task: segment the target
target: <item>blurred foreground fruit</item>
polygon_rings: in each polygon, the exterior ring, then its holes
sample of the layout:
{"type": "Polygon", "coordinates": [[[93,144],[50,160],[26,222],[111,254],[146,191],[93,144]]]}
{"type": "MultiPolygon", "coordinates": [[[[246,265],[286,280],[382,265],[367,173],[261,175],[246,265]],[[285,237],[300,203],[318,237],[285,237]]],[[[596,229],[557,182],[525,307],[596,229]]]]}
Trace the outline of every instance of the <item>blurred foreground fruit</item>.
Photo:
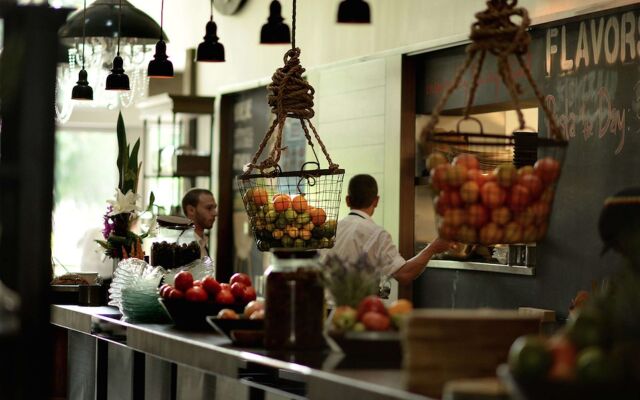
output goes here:
{"type": "Polygon", "coordinates": [[[515,340],[510,349],[508,357],[508,363],[513,374],[520,379],[529,380],[540,380],[546,376],[552,363],[552,358],[546,347],[543,339],[538,336],[529,335],[522,336],[515,340]]]}

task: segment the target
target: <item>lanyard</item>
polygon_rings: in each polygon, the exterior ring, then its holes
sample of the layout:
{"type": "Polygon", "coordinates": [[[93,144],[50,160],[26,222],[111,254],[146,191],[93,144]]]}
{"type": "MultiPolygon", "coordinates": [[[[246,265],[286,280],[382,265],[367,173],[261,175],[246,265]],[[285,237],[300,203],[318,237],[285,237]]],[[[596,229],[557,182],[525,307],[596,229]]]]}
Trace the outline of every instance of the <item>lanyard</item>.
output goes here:
{"type": "Polygon", "coordinates": [[[353,212],[351,212],[347,215],[353,215],[363,219],[364,219],[366,218],[361,215],[353,212]]]}

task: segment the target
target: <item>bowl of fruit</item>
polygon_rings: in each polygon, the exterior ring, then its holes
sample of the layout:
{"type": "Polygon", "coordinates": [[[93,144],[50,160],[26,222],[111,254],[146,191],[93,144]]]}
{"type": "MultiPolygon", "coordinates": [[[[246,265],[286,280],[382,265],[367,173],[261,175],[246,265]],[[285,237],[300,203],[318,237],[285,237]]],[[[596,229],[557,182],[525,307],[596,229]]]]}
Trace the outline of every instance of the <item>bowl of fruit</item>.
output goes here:
{"type": "Polygon", "coordinates": [[[220,334],[228,337],[235,345],[250,346],[255,346],[262,345],[262,340],[264,336],[264,302],[260,300],[255,300],[248,303],[245,307],[243,312],[239,313],[232,309],[227,308],[223,309],[215,316],[207,316],[206,321],[214,330],[220,334]]]}
{"type": "Polygon", "coordinates": [[[241,314],[248,303],[256,299],[256,292],[248,275],[241,273],[234,274],[228,283],[220,283],[212,276],[206,276],[200,280],[194,280],[192,274],[187,271],[182,271],[175,276],[174,285],[164,284],[159,289],[159,301],[173,320],[175,326],[181,329],[200,330],[209,328],[206,321],[206,316],[217,315],[222,309],[230,309],[241,314]]]}
{"type": "Polygon", "coordinates": [[[379,297],[372,295],[363,299],[356,308],[344,305],[336,308],[331,314],[328,335],[341,351],[347,356],[370,357],[378,357],[394,359],[401,357],[400,328],[404,322],[405,318],[412,309],[412,304],[408,300],[402,299],[393,302],[391,306],[387,308],[379,297]]]}

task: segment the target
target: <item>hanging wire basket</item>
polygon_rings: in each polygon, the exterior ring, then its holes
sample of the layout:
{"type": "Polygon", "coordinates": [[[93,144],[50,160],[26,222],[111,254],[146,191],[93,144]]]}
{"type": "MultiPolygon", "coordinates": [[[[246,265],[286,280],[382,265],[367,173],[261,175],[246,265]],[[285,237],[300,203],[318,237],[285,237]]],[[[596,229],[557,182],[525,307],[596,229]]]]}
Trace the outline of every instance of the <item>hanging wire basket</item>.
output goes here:
{"type": "Polygon", "coordinates": [[[523,58],[526,53],[531,39],[527,31],[530,21],[526,9],[516,7],[517,0],[487,0],[487,10],[476,14],[477,21],[472,25],[471,43],[467,49],[466,61],[457,72],[453,82],[436,105],[423,137],[423,145],[429,149],[427,161],[436,215],[437,229],[440,237],[464,243],[485,245],[529,243],[541,240],[546,236],[555,192],[568,142],[562,137],[555,118],[546,105],[523,58]],[[481,121],[469,115],[487,51],[494,54],[497,59],[499,73],[512,99],[519,121],[519,128],[510,135],[492,134],[485,133],[481,121]],[[537,100],[549,123],[549,138],[542,137],[526,126],[519,99],[522,89],[514,81],[508,59],[509,54],[515,56],[535,94],[537,100]],[[476,61],[464,115],[458,122],[455,131],[436,131],[440,114],[450,95],[459,85],[464,74],[472,65],[476,61]],[[475,132],[461,131],[462,123],[469,125],[473,123],[475,132]],[[516,25],[510,20],[514,16],[521,17],[521,25],[516,25]]]}
{"type": "Polygon", "coordinates": [[[284,66],[276,71],[268,88],[268,101],[276,118],[263,139],[251,162],[245,166],[244,173],[236,178],[238,186],[258,249],[263,252],[273,248],[295,248],[316,249],[334,247],[343,180],[345,171],[332,161],[326,148],[310,120],[313,116],[313,98],[314,90],[302,77],[304,70],[299,62],[300,49],[295,47],[295,4],[294,0],[292,39],[292,47],[284,56],[284,66]],[[298,119],[316,161],[304,162],[297,171],[282,171],[279,164],[281,153],[285,149],[282,145],[284,125],[287,118],[298,119]],[[322,170],[312,139],[311,130],[328,163],[328,168],[322,170]],[[258,159],[270,140],[272,144],[269,156],[258,164],[258,159]],[[260,173],[251,173],[256,168],[260,173]]]}

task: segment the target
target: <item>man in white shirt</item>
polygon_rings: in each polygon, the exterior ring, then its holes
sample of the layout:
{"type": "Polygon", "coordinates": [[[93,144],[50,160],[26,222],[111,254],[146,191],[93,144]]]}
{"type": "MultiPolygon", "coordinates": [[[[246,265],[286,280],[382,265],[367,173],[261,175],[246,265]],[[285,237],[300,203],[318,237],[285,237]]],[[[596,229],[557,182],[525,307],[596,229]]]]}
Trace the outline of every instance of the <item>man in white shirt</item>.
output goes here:
{"type": "Polygon", "coordinates": [[[194,236],[200,247],[201,257],[208,256],[208,238],[205,233],[205,229],[211,229],[216,218],[217,214],[217,204],[211,191],[206,189],[192,188],[184,196],[182,200],[182,208],[185,215],[194,225],[194,236]]]}
{"type": "Polygon", "coordinates": [[[405,260],[399,253],[397,247],[393,244],[391,236],[384,228],[376,224],[371,217],[374,212],[379,200],[377,183],[372,176],[363,174],[352,177],[349,183],[346,201],[351,210],[349,214],[338,223],[336,242],[331,252],[346,261],[353,263],[364,253],[367,257],[370,264],[382,268],[382,276],[392,276],[399,282],[403,284],[410,283],[423,272],[428,262],[433,255],[443,252],[452,248],[454,243],[438,238],[410,260],[405,260]]]}

